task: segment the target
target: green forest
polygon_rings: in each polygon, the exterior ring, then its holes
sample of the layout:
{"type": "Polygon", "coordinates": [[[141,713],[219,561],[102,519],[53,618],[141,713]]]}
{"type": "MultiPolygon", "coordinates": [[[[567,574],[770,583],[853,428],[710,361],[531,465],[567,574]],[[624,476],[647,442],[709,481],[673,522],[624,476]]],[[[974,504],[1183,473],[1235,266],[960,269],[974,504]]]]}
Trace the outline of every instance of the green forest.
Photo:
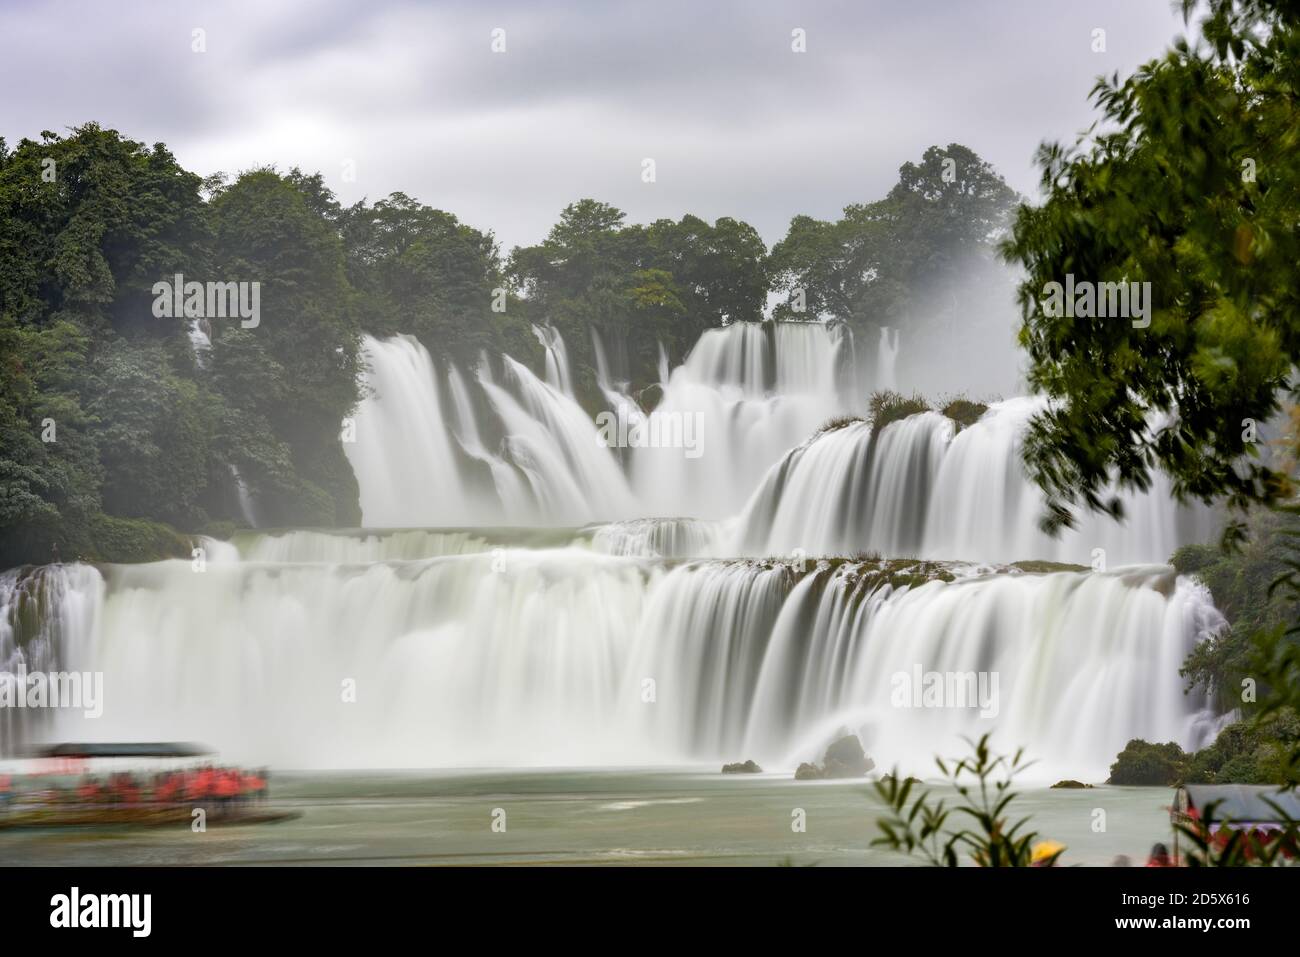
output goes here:
{"type": "Polygon", "coordinates": [[[568,206],[540,245],[503,251],[492,234],[402,193],[343,207],[319,173],[263,168],[206,179],[184,169],[162,143],[150,147],[92,122],[62,135],[47,131],[11,149],[0,139],[0,494],[0,566],[61,560],[135,561],[189,552],[187,533],[228,531],[240,518],[232,465],[255,495],[262,523],[271,526],[355,526],[360,520],[356,484],[339,442],[341,422],[357,404],[362,386],[361,335],[412,334],[442,359],[472,364],[482,352],[509,354],[536,367],[542,358],[531,324],[552,324],[566,336],[580,399],[598,408],[592,329],[611,345],[622,375],[639,393],[655,381],[660,343],[677,363],[706,328],[764,318],[770,300],[775,319],[844,322],[856,329],[956,320],[956,306],[933,302],[932,289],[960,271],[985,268],[990,287],[1007,283],[993,244],[1011,220],[1018,198],[989,165],[963,146],[934,147],[900,169],[897,184],[879,201],[848,206],[838,221],[794,217],[787,236],[769,251],[753,226],[726,216],[711,224],[693,215],[641,225],[608,204],[584,198],[568,206]],[[178,273],[191,281],[260,282],[261,321],[254,329],[234,320],[212,319],[205,367],[196,360],[186,319],[155,317],[153,285],[178,273]]]}

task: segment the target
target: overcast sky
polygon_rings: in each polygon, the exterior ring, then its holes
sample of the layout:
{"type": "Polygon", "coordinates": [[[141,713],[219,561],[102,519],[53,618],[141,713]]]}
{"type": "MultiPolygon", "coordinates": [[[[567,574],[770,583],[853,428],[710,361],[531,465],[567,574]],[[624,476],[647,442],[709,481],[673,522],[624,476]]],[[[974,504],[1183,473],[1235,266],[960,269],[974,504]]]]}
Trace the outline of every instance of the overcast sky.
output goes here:
{"type": "Polygon", "coordinates": [[[321,171],[344,203],[400,190],[495,233],[505,248],[540,241],[565,204],[586,195],[616,204],[635,222],[694,213],[710,220],[727,214],[752,222],[770,245],[781,237],[793,214],[833,217],[845,204],[880,198],[896,180],[897,168],[932,144],[963,143],[992,162],[1018,191],[1037,194],[1032,155],[1041,139],[1071,138],[1092,119],[1086,96],[1097,74],[1129,70],[1162,52],[1184,25],[1168,0],[859,0],[855,2],[509,2],[425,3],[403,2],[34,2],[6,0],[0,6],[0,133],[10,142],[94,120],[141,141],[167,143],[185,167],[204,174],[270,164],[321,171]],[[793,29],[806,30],[807,53],[791,52],[793,29]],[[491,52],[493,28],[505,30],[506,53],[491,52]],[[641,182],[644,158],[655,159],[657,182],[641,182]],[[205,30],[206,53],[192,52],[194,29],[205,30]],[[1092,52],[1094,29],[1105,29],[1106,52],[1092,52]],[[355,181],[345,180],[345,162],[355,164],[355,181]]]}

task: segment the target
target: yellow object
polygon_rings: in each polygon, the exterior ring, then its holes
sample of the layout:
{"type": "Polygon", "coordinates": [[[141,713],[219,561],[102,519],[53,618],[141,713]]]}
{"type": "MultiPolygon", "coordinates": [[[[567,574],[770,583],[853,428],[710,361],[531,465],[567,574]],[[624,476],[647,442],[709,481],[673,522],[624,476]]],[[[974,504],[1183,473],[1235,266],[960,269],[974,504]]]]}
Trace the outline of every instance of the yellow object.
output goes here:
{"type": "Polygon", "coordinates": [[[1065,850],[1066,846],[1059,842],[1048,840],[1037,844],[1032,848],[1031,864],[1042,864],[1050,861],[1065,850]]]}

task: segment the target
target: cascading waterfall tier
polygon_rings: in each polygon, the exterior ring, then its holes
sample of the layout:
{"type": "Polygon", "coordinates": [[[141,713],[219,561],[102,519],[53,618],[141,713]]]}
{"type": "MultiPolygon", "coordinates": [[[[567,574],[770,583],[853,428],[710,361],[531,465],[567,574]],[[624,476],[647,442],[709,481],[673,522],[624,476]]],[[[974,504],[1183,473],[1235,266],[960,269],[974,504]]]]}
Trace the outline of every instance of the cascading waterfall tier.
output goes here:
{"type": "MultiPolygon", "coordinates": [[[[400,336],[383,341],[367,337],[362,344],[368,370],[367,393],[355,416],[355,441],[343,445],[358,480],[363,520],[372,527],[456,526],[511,523],[577,525],[597,518],[628,517],[637,510],[620,467],[609,451],[599,446],[594,422],[568,394],[534,376],[525,366],[505,356],[502,382],[494,382],[482,366],[471,381],[482,397],[490,421],[479,422],[480,412],[460,371],[452,365],[441,371],[423,345],[412,337],[400,336]],[[495,448],[486,447],[483,437],[492,430],[504,436],[495,448]]],[[[567,380],[567,361],[557,345],[550,350],[555,381],[567,380]]]]}
{"type": "Polygon", "coordinates": [[[687,455],[677,446],[632,449],[629,473],[641,516],[686,515],[714,521],[734,516],[740,503],[753,491],[760,476],[789,450],[829,420],[844,414],[865,399],[858,393],[853,340],[848,328],[817,323],[739,323],[705,332],[683,364],[672,371],[664,384],[662,399],[651,413],[667,421],[695,422],[699,454],[687,455]]]}
{"type": "Polygon", "coordinates": [[[852,555],[873,551],[887,555],[1002,562],[1032,559],[1108,567],[1137,562],[1164,562],[1181,543],[1208,534],[1208,516],[1203,509],[1180,509],[1174,502],[1167,478],[1157,476],[1150,492],[1121,494],[1128,520],[1123,525],[1103,516],[1084,514],[1078,527],[1053,539],[1039,529],[1038,521],[1045,511],[1042,493],[1026,478],[1020,458],[1020,440],[1031,416],[1044,406],[1040,399],[1020,398],[992,404],[979,421],[959,431],[953,421],[935,412],[920,413],[885,426],[877,436],[864,420],[827,430],[792,451],[768,473],[740,516],[731,553],[743,555],[852,555]]]}
{"type": "Polygon", "coordinates": [[[358,480],[364,524],[374,528],[498,524],[568,525],[669,514],[719,520],[732,516],[767,468],[814,430],[857,400],[852,337],[846,328],[815,323],[740,323],[706,332],[683,365],[667,374],[659,404],[649,414],[600,374],[610,413],[627,420],[649,415],[671,424],[683,440],[618,448],[628,429],[612,443],[575,399],[564,340],[550,327],[534,328],[547,356],[545,381],[511,357],[502,357],[503,374],[496,382],[482,366],[469,379],[453,365],[439,365],[416,339],[404,336],[362,342],[367,368],[366,394],[355,417],[355,440],[343,446],[358,480]]]}
{"type": "Polygon", "coordinates": [[[38,673],[46,677],[77,669],[76,663],[94,658],[94,650],[88,645],[98,633],[97,613],[103,602],[102,579],[93,567],[77,564],[14,569],[0,573],[0,686],[0,757],[19,753],[23,746],[41,733],[50,712],[17,707],[17,697],[27,695],[26,677],[38,673]]]}
{"type": "Polygon", "coordinates": [[[584,531],[589,535],[592,548],[596,551],[617,556],[678,559],[683,558],[722,557],[725,543],[730,536],[730,523],[705,521],[687,518],[672,519],[641,519],[594,526],[584,531]]]}
{"type": "MultiPolygon", "coordinates": [[[[484,363],[469,378],[453,365],[440,366],[414,338],[365,339],[369,391],[356,416],[355,441],[344,446],[358,479],[364,521],[370,527],[567,526],[612,522],[597,547],[615,554],[667,555],[646,536],[676,535],[672,557],[696,557],[884,554],[979,561],[1052,560],[1093,566],[1166,561],[1178,545],[1210,534],[1205,510],[1179,509],[1161,475],[1147,494],[1124,493],[1127,521],[1084,514],[1080,527],[1055,539],[1039,531],[1043,497],[1026,476],[1020,460],[1020,438],[1043,401],[1023,397],[993,404],[979,422],[962,429],[939,413],[924,413],[890,424],[876,436],[864,421],[818,431],[851,410],[857,385],[852,340],[845,328],[811,323],[739,323],[705,332],[682,366],[666,373],[661,400],[651,414],[699,441],[692,455],[676,444],[611,449],[596,420],[573,399],[567,351],[554,328],[535,328],[547,355],[547,382],[507,356],[495,378],[484,363]],[[700,523],[688,536],[680,515],[700,523]],[[736,534],[719,536],[724,524],[736,534]]],[[[597,340],[601,390],[609,403],[634,416],[645,414],[609,375],[597,340]]]]}
{"type": "MultiPolygon", "coordinates": [[[[858,732],[878,763],[926,773],[933,752],[951,752],[959,737],[986,727],[1043,759],[1042,773],[1096,779],[1132,736],[1197,744],[1199,703],[1183,695],[1177,667],[1193,644],[1222,623],[1203,588],[1161,566],[1110,573],[1025,574],[1014,570],[913,562],[809,562],[806,566],[740,561],[669,562],[606,556],[581,547],[465,551],[466,542],[424,541],[460,553],[432,558],[332,562],[345,554],[306,540],[280,546],[288,561],[268,561],[271,544],[242,546],[253,559],[227,555],[199,572],[186,560],[127,566],[59,566],[4,576],[5,646],[73,668],[104,673],[104,713],[96,721],[60,711],[46,736],[68,740],[197,740],[217,747],[232,760],[298,767],[662,764],[753,758],[770,768],[792,768],[845,729],[858,732]],[[996,714],[985,716],[969,707],[910,707],[894,701],[896,677],[913,671],[997,676],[996,714]],[[39,594],[39,627],[18,641],[16,594],[39,594]]],[[[377,543],[340,535],[349,548],[379,549],[377,543]]]]}

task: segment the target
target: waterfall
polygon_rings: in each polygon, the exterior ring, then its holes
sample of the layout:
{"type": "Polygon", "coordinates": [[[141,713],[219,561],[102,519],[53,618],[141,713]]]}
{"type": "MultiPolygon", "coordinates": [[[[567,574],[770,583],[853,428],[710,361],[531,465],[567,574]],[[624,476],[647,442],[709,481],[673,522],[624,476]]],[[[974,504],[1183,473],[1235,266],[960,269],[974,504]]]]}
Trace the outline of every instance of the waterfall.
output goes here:
{"type": "Polygon", "coordinates": [[[959,736],[993,729],[1043,759],[1038,775],[1051,778],[1082,767],[1092,779],[1102,779],[1113,756],[1131,737],[1194,743],[1204,703],[1186,700],[1174,675],[1195,640],[1222,625],[1203,588],[1157,567],[1119,575],[995,575],[895,589],[849,564],[803,576],[792,586],[781,566],[759,567],[732,564],[675,570],[652,597],[633,674],[673,675],[673,707],[647,711],[644,721],[680,747],[709,754],[743,756],[786,767],[818,757],[827,742],[845,731],[856,732],[879,764],[927,774],[931,754],[949,752],[959,736]],[[985,673],[998,675],[997,713],[978,717],[974,709],[898,707],[895,678],[919,670],[947,674],[985,673]]]}
{"type": "Polygon", "coordinates": [[[187,335],[196,364],[200,370],[207,370],[209,363],[212,345],[210,324],[206,318],[194,318],[189,323],[187,329],[187,335]]]}
{"type": "Polygon", "coordinates": [[[642,519],[604,524],[590,529],[592,549],[606,554],[631,557],[670,558],[720,557],[728,534],[729,523],[711,522],[687,518],[671,519],[642,519]]]}
{"type": "MultiPolygon", "coordinates": [[[[574,400],[567,351],[556,329],[539,326],[533,330],[547,351],[544,380],[508,355],[501,358],[502,375],[495,381],[484,366],[469,384],[454,365],[438,366],[423,345],[410,337],[363,341],[367,367],[366,394],[355,417],[356,440],[344,446],[360,486],[363,523],[374,528],[487,524],[574,524],[649,516],[688,515],[714,520],[732,516],[768,467],[830,418],[842,414],[856,398],[853,339],[846,327],[807,323],[736,323],[705,332],[682,366],[666,372],[662,399],[650,414],[699,436],[697,456],[679,442],[622,449],[604,446],[595,419],[574,400]],[[496,448],[485,446],[489,433],[502,436],[496,448]]],[[[604,352],[597,337],[598,382],[610,407],[634,418],[647,415],[619,383],[611,382],[604,352]]]]}
{"type": "Polygon", "coordinates": [[[1200,701],[1183,696],[1178,666],[1193,644],[1222,623],[1203,588],[1159,566],[1106,574],[990,572],[972,567],[892,562],[810,562],[806,567],[738,561],[665,562],[604,556],[579,548],[505,549],[424,559],[337,564],[303,541],[282,560],[213,561],[200,573],[186,560],[127,566],[59,566],[0,578],[6,654],[14,655],[15,595],[40,596],[42,625],[21,643],[31,659],[104,674],[103,717],[59,712],[48,736],[76,740],[197,740],[217,747],[231,760],[300,767],[710,763],[748,757],[774,769],[792,768],[845,729],[858,732],[878,764],[928,774],[931,758],[984,726],[1044,759],[1040,774],[1097,779],[1132,736],[1196,745],[1200,701]],[[996,714],[983,717],[969,706],[913,708],[896,700],[898,675],[914,671],[997,674],[996,714]]]}
{"type": "Polygon", "coordinates": [[[257,518],[256,506],[251,493],[238,467],[232,463],[228,466],[235,487],[236,495],[242,517],[245,523],[252,528],[256,528],[260,524],[257,518]]]}
{"type": "Polygon", "coordinates": [[[789,555],[797,549],[811,555],[851,555],[864,551],[935,558],[1003,562],[1036,559],[1092,566],[1165,561],[1186,538],[1189,526],[1204,535],[1208,518],[1203,510],[1178,508],[1166,478],[1157,475],[1149,493],[1121,493],[1128,521],[1122,524],[1100,515],[1083,514],[1078,528],[1053,538],[1040,531],[1037,523],[1045,508],[1041,491],[1026,478],[1020,458],[1020,440],[1031,416],[1043,406],[1042,400],[1021,398],[992,404],[979,422],[958,431],[954,422],[932,411],[890,423],[876,436],[864,421],[828,430],[791,452],[769,471],[740,517],[733,555],[789,555]]]}
{"type": "Polygon", "coordinates": [[[750,398],[761,398],[772,395],[841,395],[852,388],[853,352],[852,334],[846,326],[809,322],[737,322],[724,327],[705,330],[678,371],[684,380],[750,398]]]}
{"type": "MultiPolygon", "coordinates": [[[[868,425],[843,419],[852,410],[856,363],[847,329],[814,323],[739,323],[705,332],[682,365],[668,372],[659,404],[647,415],[611,376],[596,336],[599,388],[624,418],[663,425],[662,435],[695,436],[694,450],[681,441],[613,444],[571,395],[567,352],[553,327],[534,330],[547,349],[547,382],[507,355],[494,379],[486,362],[469,379],[454,365],[439,366],[414,338],[366,339],[367,395],[356,415],[356,441],[344,446],[360,485],[363,522],[368,527],[446,527],[488,525],[568,525],[686,516],[715,524],[742,515],[728,544],[698,540],[701,551],[677,556],[851,555],[863,552],[981,561],[1053,560],[1085,565],[1165,561],[1179,544],[1207,533],[1204,514],[1176,507],[1163,476],[1147,494],[1124,493],[1127,522],[1084,514],[1079,528],[1054,540],[1037,529],[1044,499],[1024,474],[1019,455],[1021,436],[1043,400],[1019,398],[993,404],[982,420],[962,430],[938,412],[910,417],[873,435],[868,425]],[[833,418],[843,427],[818,432],[833,418]]],[[[881,349],[896,346],[896,336],[885,334],[881,349]]]]}
{"type": "Polygon", "coordinates": [[[846,327],[812,323],[734,323],[724,328],[706,330],[683,364],[672,371],[663,386],[663,397],[654,412],[659,416],[697,421],[700,438],[699,457],[687,457],[679,447],[637,448],[631,454],[631,478],[642,515],[687,515],[716,520],[733,516],[765,470],[829,419],[843,414],[857,400],[852,336],[846,327]]]}
{"type": "MultiPolygon", "coordinates": [[[[629,383],[625,380],[615,381],[603,339],[598,330],[594,326],[591,332],[593,343],[593,353],[596,365],[597,384],[609,408],[615,410],[621,407],[628,408],[638,407],[637,403],[628,393],[629,383]]],[[[662,363],[667,363],[661,348],[662,363]]],[[[666,374],[662,377],[666,380],[666,374]]]]}
{"type": "Polygon", "coordinates": [[[899,347],[899,330],[881,326],[877,358],[876,379],[875,389],[880,390],[897,390],[896,366],[899,347]]]}
{"type": "Polygon", "coordinates": [[[545,382],[555,390],[571,398],[574,394],[566,344],[557,329],[550,325],[542,326],[534,324],[531,328],[545,351],[545,382]]]}
{"type": "Polygon", "coordinates": [[[503,446],[503,456],[525,475],[530,493],[528,502],[519,502],[507,513],[516,521],[526,522],[540,515],[549,524],[575,524],[593,518],[625,517],[635,510],[630,491],[614,454],[600,444],[594,420],[574,401],[535,377],[525,366],[505,356],[506,386],[482,383],[495,410],[501,418],[508,437],[503,446]]]}
{"type": "Polygon", "coordinates": [[[0,700],[6,703],[0,710],[0,757],[18,754],[24,745],[40,735],[53,712],[43,709],[35,710],[13,707],[10,697],[23,691],[17,677],[38,672],[48,674],[77,669],[77,662],[92,659],[94,651],[86,643],[93,640],[98,628],[97,614],[103,600],[101,579],[92,567],[80,564],[33,567],[0,572],[0,700]]]}
{"type": "Polygon", "coordinates": [[[414,337],[400,336],[383,342],[367,337],[363,343],[363,353],[369,373],[369,392],[355,413],[355,440],[344,444],[344,450],[358,481],[363,522],[374,527],[452,524],[456,517],[470,520],[484,511],[484,505],[457,458],[455,439],[445,412],[431,356],[414,337]]]}
{"type": "MultiPolygon", "coordinates": [[[[624,517],[635,511],[624,477],[610,451],[599,446],[594,422],[565,392],[537,378],[523,365],[505,356],[503,381],[496,383],[482,366],[472,384],[481,394],[493,420],[480,423],[467,384],[458,369],[439,370],[427,350],[413,337],[399,336],[382,342],[367,336],[362,343],[368,369],[367,392],[355,415],[355,441],[343,446],[359,483],[363,523],[370,527],[457,526],[510,522],[524,524],[578,524],[598,518],[624,517]],[[505,435],[496,449],[484,446],[488,423],[505,435]]],[[[567,360],[559,349],[555,366],[557,382],[568,378],[567,360]]]]}
{"type": "MultiPolygon", "coordinates": [[[[207,562],[25,568],[0,575],[0,663],[103,673],[104,709],[98,720],[64,709],[39,718],[0,711],[0,750],[36,740],[198,740],[235,761],[301,767],[713,764],[752,758],[777,771],[817,757],[834,736],[857,732],[878,765],[928,775],[932,758],[984,729],[1040,758],[1039,775],[1098,780],[1131,737],[1200,746],[1214,723],[1202,700],[1184,695],[1178,668],[1195,643],[1224,625],[1204,587],[1161,564],[1201,516],[1180,514],[1161,480],[1147,495],[1126,494],[1128,525],[1086,515],[1079,529],[1053,540],[1036,528],[1044,501],[1020,465],[1020,441],[1041,400],[1008,399],[964,427],[934,411],[910,416],[876,431],[862,419],[858,364],[848,329],[816,323],[740,323],[707,332],[676,369],[661,355],[662,396],[652,410],[639,409],[595,338],[599,388],[610,406],[661,422],[698,424],[699,456],[669,442],[610,442],[610,433],[575,399],[567,352],[558,331],[538,325],[547,365],[542,377],[507,355],[467,369],[435,358],[414,337],[364,338],[367,384],[345,452],[359,482],[364,529],[240,532],[229,542],[202,540],[207,562]],[[1091,566],[1086,572],[1009,564],[1032,559],[1091,566]]],[[[897,337],[884,337],[881,358],[897,349],[897,337]]]]}
{"type": "Polygon", "coordinates": [[[381,533],[359,532],[354,534],[311,531],[298,531],[237,537],[234,558],[250,562],[289,564],[322,564],[357,565],[375,562],[417,560],[431,557],[477,553],[490,550],[488,539],[463,531],[441,531],[426,529],[410,529],[381,533]]]}

